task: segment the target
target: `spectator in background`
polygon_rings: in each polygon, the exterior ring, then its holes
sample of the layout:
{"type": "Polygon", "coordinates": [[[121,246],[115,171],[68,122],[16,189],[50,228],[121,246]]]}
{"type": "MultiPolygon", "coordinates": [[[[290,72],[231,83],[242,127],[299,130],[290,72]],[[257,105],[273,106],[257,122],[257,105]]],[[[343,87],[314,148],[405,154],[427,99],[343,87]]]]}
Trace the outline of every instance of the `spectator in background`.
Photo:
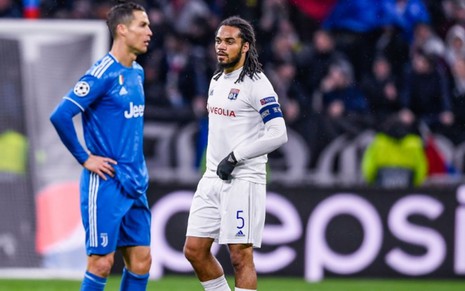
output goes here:
{"type": "Polygon", "coordinates": [[[267,69],[268,75],[278,96],[280,96],[280,101],[284,117],[287,124],[293,127],[305,120],[307,120],[311,113],[311,99],[306,95],[302,85],[295,78],[296,72],[295,63],[283,61],[284,62],[275,63],[271,69],[267,69]]]}
{"type": "Polygon", "coordinates": [[[0,0],[0,18],[20,18],[23,16],[21,3],[20,5],[18,1],[10,0],[0,0]]]}
{"type": "Polygon", "coordinates": [[[219,15],[221,17],[226,17],[238,15],[242,16],[244,19],[248,19],[250,21],[254,21],[260,18],[261,6],[261,1],[239,0],[232,1],[220,0],[206,0],[215,3],[211,6],[217,7],[219,6],[221,7],[219,15]]]}
{"type": "Polygon", "coordinates": [[[275,63],[290,62],[294,63],[296,58],[296,57],[292,41],[290,40],[289,36],[283,33],[278,33],[272,38],[270,46],[267,48],[265,48],[264,56],[265,60],[265,65],[271,65],[271,66],[275,63]]]}
{"type": "Polygon", "coordinates": [[[306,42],[311,40],[313,32],[317,29],[321,27],[321,25],[332,10],[334,6],[339,0],[294,0],[288,2],[295,7],[292,9],[296,12],[291,16],[295,24],[296,28],[300,33],[302,39],[306,42]]]}
{"type": "Polygon", "coordinates": [[[452,68],[457,61],[457,60],[462,59],[465,55],[465,28],[459,25],[455,25],[451,27],[447,33],[445,42],[446,46],[445,49],[444,58],[449,68],[452,68]]]}
{"type": "Polygon", "coordinates": [[[106,19],[106,15],[113,5],[114,1],[108,0],[92,1],[88,0],[62,1],[50,1],[46,0],[41,2],[41,11],[43,19],[44,18],[77,19],[99,19],[103,20],[106,19]]]}
{"type": "Polygon", "coordinates": [[[402,83],[401,100],[403,108],[400,113],[401,119],[406,126],[413,126],[412,130],[418,130],[418,126],[422,123],[429,127],[432,132],[437,132],[449,136],[454,122],[454,115],[452,111],[451,104],[448,78],[444,71],[437,64],[434,56],[429,55],[421,50],[416,50],[413,54],[410,66],[407,69],[403,78],[402,83]]]}
{"type": "MultiPolygon", "coordinates": [[[[445,51],[445,45],[442,39],[437,35],[429,24],[425,23],[417,23],[414,28],[413,40],[411,44],[410,51],[412,52],[420,50],[424,51],[427,54],[435,57],[437,62],[443,60],[445,51]]],[[[439,65],[439,63],[436,64],[439,65]]]]}
{"type": "Polygon", "coordinates": [[[6,115],[1,115],[0,120],[0,173],[4,173],[22,175],[26,174],[28,161],[28,144],[27,137],[19,130],[18,125],[22,123],[10,118],[6,115]]]}
{"type": "MultiPolygon", "coordinates": [[[[454,83],[453,96],[464,96],[465,98],[465,55],[464,55],[460,58],[456,58],[453,64],[452,65],[452,72],[454,80],[453,79],[454,83]]],[[[457,103],[453,106],[458,105],[457,103]]],[[[462,113],[465,112],[465,111],[461,111],[462,113]]]]}
{"type": "Polygon", "coordinates": [[[459,144],[465,141],[465,81],[465,55],[462,55],[462,57],[456,59],[451,68],[454,84],[452,92],[452,110],[454,114],[455,118],[455,122],[456,128],[455,134],[456,134],[452,140],[455,144],[459,144]]]}
{"type": "Polygon", "coordinates": [[[384,5],[382,14],[384,19],[384,25],[394,25],[400,28],[402,32],[403,37],[408,43],[412,43],[414,38],[414,32],[415,28],[419,23],[428,24],[430,23],[430,14],[427,8],[422,0],[382,0],[384,5]]]}
{"type": "Polygon", "coordinates": [[[451,6],[451,2],[456,0],[422,0],[425,6],[430,17],[430,24],[441,39],[444,39],[447,31],[449,28],[451,17],[450,9],[452,5],[451,6]]]}
{"type": "MultiPolygon", "coordinates": [[[[419,23],[430,23],[430,17],[427,9],[422,0],[384,0],[376,1],[354,0],[339,0],[336,4],[333,10],[324,22],[323,27],[332,31],[337,35],[337,47],[345,53],[354,67],[356,80],[360,80],[361,76],[370,71],[369,65],[374,58],[379,38],[385,33],[387,27],[390,33],[395,32],[399,30],[406,43],[411,44],[413,40],[413,31],[415,26],[419,23]]],[[[390,37],[396,37],[397,33],[393,33],[390,37]]]]}
{"type": "MultiPolygon", "coordinates": [[[[372,123],[367,102],[361,91],[355,84],[351,65],[346,61],[340,60],[330,65],[328,73],[322,80],[318,91],[314,96],[315,112],[317,113],[312,121],[311,140],[310,148],[312,151],[312,156],[318,157],[321,151],[334,139],[343,134],[354,137],[360,133],[372,123]]],[[[317,161],[313,159],[312,165],[317,161]]]]}
{"type": "Polygon", "coordinates": [[[280,23],[283,21],[289,21],[289,8],[286,0],[263,0],[261,7],[261,16],[258,23],[257,29],[257,33],[259,37],[259,41],[265,43],[270,43],[276,33],[279,29],[280,23]]]}
{"type": "Polygon", "coordinates": [[[165,94],[165,84],[161,81],[160,70],[159,70],[162,54],[161,50],[154,50],[150,53],[150,57],[146,59],[144,68],[145,72],[144,89],[146,96],[146,103],[144,117],[147,121],[166,120],[171,120],[171,112],[166,112],[171,110],[171,105],[165,94]]]}
{"type": "Polygon", "coordinates": [[[308,94],[303,86],[296,77],[296,67],[294,63],[285,61],[276,63],[271,66],[267,66],[267,74],[276,92],[280,99],[280,103],[287,126],[291,128],[295,131],[306,141],[311,153],[310,157],[313,157],[313,153],[317,150],[313,148],[314,142],[314,130],[316,130],[315,125],[313,121],[315,117],[313,112],[312,99],[308,94]]]}
{"type": "Polygon", "coordinates": [[[328,75],[331,65],[341,62],[345,62],[350,66],[344,54],[336,49],[334,38],[330,31],[319,29],[313,33],[312,42],[308,50],[304,49],[302,54],[298,56],[296,61],[297,73],[296,79],[300,81],[305,91],[306,100],[302,108],[307,115],[304,122],[300,123],[298,131],[303,134],[303,137],[306,141],[311,153],[311,158],[310,165],[312,166],[316,163],[319,154],[326,145],[335,137],[325,130],[322,130],[324,117],[320,86],[324,78],[328,75]],[[304,110],[304,106],[307,106],[304,110]]]}
{"type": "Polygon", "coordinates": [[[294,63],[296,66],[307,53],[305,44],[301,40],[301,34],[296,28],[290,17],[290,13],[288,3],[282,0],[267,0],[262,3],[262,13],[258,23],[258,28],[257,37],[260,37],[258,42],[260,45],[259,50],[262,51],[261,55],[261,59],[265,67],[269,65],[272,66],[276,63],[289,62],[294,63]]]}
{"type": "Polygon", "coordinates": [[[40,0],[41,12],[41,17],[44,18],[68,18],[70,13],[73,8],[73,5],[74,1],[72,0],[57,1],[53,0],[42,0],[41,2],[40,0]]]}
{"type": "Polygon", "coordinates": [[[209,8],[203,0],[178,0],[174,1],[164,1],[164,4],[162,4],[162,10],[166,18],[173,28],[179,33],[186,36],[192,33],[191,29],[196,27],[195,22],[200,18],[208,19],[211,15],[209,8]]]}
{"type": "Polygon", "coordinates": [[[374,1],[358,0],[339,0],[323,23],[323,28],[332,32],[336,41],[336,47],[346,55],[354,69],[354,78],[358,81],[365,73],[370,71],[370,64],[374,58],[375,46],[383,27],[387,24],[387,20],[384,2],[389,0],[374,1]]]}
{"type": "Polygon", "coordinates": [[[374,118],[374,125],[375,129],[379,129],[379,125],[387,119],[397,114],[401,108],[401,105],[396,80],[391,70],[391,65],[387,58],[383,56],[377,56],[372,65],[372,71],[364,76],[362,80],[361,87],[362,92],[366,96],[370,112],[370,113],[374,118]]]}
{"type": "Polygon", "coordinates": [[[195,98],[203,98],[207,94],[208,80],[204,75],[209,72],[204,71],[202,66],[199,65],[199,60],[196,56],[192,55],[191,45],[184,37],[175,31],[166,34],[164,41],[164,47],[161,53],[157,69],[157,74],[159,78],[158,82],[163,85],[163,91],[162,95],[158,97],[158,102],[164,106],[165,113],[160,112],[159,117],[165,116],[167,119],[180,122],[191,121],[195,118],[192,106],[195,98]]]}
{"type": "Polygon", "coordinates": [[[465,0],[443,0],[443,10],[447,21],[441,31],[445,33],[441,35],[443,38],[452,26],[457,25],[461,26],[465,28],[465,0]]]}
{"type": "Polygon", "coordinates": [[[340,60],[346,60],[345,56],[339,51],[336,49],[334,39],[330,32],[319,28],[313,35],[312,44],[308,53],[300,58],[300,62],[296,63],[298,71],[298,78],[305,87],[308,95],[313,95],[315,91],[319,89],[321,81],[328,73],[330,65],[340,60]]]}
{"type": "Polygon", "coordinates": [[[326,128],[330,133],[331,139],[345,133],[355,136],[367,127],[371,118],[365,96],[355,84],[352,69],[349,63],[345,61],[338,61],[330,66],[328,74],[323,79],[320,85],[323,117],[325,121],[326,128]]]}
{"type": "Polygon", "coordinates": [[[368,146],[363,154],[361,168],[362,174],[367,184],[388,188],[408,187],[421,185],[427,177],[427,171],[428,167],[422,139],[419,135],[407,132],[397,118],[390,118],[375,135],[373,140],[368,146]]]}

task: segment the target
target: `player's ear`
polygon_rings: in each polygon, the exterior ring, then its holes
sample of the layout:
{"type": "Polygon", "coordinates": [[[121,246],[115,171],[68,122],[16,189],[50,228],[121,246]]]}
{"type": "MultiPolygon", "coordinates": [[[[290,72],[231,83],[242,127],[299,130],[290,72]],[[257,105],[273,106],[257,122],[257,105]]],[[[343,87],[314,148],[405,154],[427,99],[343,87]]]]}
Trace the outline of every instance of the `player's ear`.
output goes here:
{"type": "Polygon", "coordinates": [[[116,29],[117,35],[122,35],[124,36],[126,34],[127,30],[127,26],[124,24],[121,23],[117,25],[116,29]]]}
{"type": "Polygon", "coordinates": [[[250,45],[249,47],[249,42],[244,42],[242,46],[242,53],[244,54],[248,52],[250,45]]]}

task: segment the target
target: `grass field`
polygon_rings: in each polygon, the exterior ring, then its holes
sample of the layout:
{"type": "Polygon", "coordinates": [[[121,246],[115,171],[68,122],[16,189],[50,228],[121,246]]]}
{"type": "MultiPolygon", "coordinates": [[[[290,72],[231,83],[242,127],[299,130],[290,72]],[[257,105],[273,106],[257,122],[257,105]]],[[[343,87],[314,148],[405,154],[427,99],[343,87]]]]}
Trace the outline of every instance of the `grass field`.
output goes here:
{"type": "MultiPolygon", "coordinates": [[[[328,279],[318,283],[310,283],[306,282],[301,278],[289,278],[261,277],[259,280],[259,290],[264,291],[368,291],[461,291],[465,290],[465,280],[415,280],[411,279],[399,280],[376,280],[344,279],[328,279]]],[[[0,291],[24,291],[28,290],[41,291],[64,291],[79,290],[80,286],[80,281],[64,280],[58,280],[0,279],[0,291]]],[[[161,291],[201,291],[202,289],[196,278],[189,276],[166,276],[161,281],[149,281],[148,290],[161,291]]],[[[110,278],[107,284],[106,291],[119,291],[119,285],[120,277],[116,276],[110,278]]],[[[229,285],[233,287],[233,279],[228,277],[229,285]]]]}

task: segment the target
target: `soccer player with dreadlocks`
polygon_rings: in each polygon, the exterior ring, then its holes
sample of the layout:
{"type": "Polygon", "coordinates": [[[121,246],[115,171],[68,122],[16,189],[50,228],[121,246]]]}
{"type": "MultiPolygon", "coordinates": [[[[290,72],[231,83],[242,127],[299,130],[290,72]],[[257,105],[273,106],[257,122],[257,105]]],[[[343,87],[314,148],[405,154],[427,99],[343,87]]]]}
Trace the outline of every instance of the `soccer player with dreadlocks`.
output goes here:
{"type": "Polygon", "coordinates": [[[235,277],[235,291],[257,289],[257,277],[253,259],[253,249],[261,246],[262,236],[265,221],[266,177],[267,154],[271,152],[287,142],[287,132],[277,95],[268,79],[263,73],[256,49],[254,32],[251,24],[239,17],[233,16],[221,22],[216,33],[215,45],[218,67],[210,83],[207,105],[209,120],[207,154],[207,169],[199,183],[193,198],[189,216],[184,252],[186,257],[192,265],[197,276],[205,290],[226,291],[231,290],[226,281],[222,267],[212,253],[211,248],[214,241],[228,246],[235,277]]]}

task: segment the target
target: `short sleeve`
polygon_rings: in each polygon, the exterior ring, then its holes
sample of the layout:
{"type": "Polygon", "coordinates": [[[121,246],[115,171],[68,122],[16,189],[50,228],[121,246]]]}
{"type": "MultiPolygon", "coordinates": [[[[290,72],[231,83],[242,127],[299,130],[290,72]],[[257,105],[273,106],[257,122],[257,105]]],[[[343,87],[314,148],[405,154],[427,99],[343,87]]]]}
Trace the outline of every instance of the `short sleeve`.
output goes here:
{"type": "Polygon", "coordinates": [[[104,95],[108,89],[107,85],[108,81],[104,78],[98,78],[94,76],[90,75],[84,75],[74,86],[68,93],[64,98],[69,100],[75,104],[83,111],[99,98],[104,95]]]}

